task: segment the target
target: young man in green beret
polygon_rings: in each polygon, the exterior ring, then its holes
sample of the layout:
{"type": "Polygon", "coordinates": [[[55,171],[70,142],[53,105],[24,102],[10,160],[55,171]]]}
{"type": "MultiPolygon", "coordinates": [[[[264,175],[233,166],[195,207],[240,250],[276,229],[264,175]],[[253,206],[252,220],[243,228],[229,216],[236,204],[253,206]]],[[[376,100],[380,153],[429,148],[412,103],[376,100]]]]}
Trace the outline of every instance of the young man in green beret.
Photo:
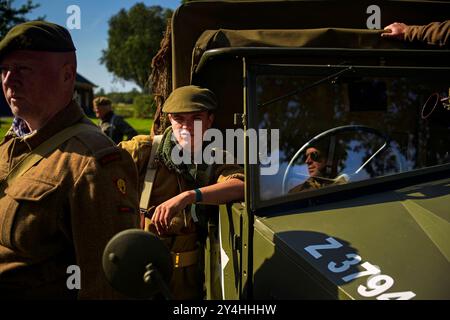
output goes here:
{"type": "Polygon", "coordinates": [[[197,211],[192,210],[192,205],[196,204],[195,208],[201,208],[202,204],[217,205],[244,199],[244,180],[243,169],[235,164],[197,164],[193,161],[179,162],[173,156],[181,149],[189,154],[188,160],[193,160],[192,155],[202,151],[203,134],[212,126],[214,119],[214,112],[217,107],[217,101],[213,91],[192,85],[179,88],[173,91],[164,104],[163,111],[168,114],[171,125],[164,133],[162,137],[138,136],[130,141],[122,142],[120,146],[130,152],[138,168],[140,187],[142,191],[140,207],[145,216],[144,229],[158,234],[170,249],[173,258],[174,268],[170,288],[174,299],[203,299],[201,275],[199,268],[200,251],[197,220],[202,218],[197,215],[197,211]],[[196,120],[201,128],[197,134],[194,129],[196,120]]]}
{"type": "Polygon", "coordinates": [[[138,134],[135,129],[123,119],[123,117],[116,115],[112,109],[112,104],[111,100],[106,97],[98,97],[93,100],[93,109],[97,117],[100,121],[99,126],[103,133],[109,137],[117,144],[123,141],[125,135],[128,140],[132,138],[138,134]]]}
{"type": "Polygon", "coordinates": [[[129,154],[115,146],[84,114],[81,108],[72,100],[76,75],[76,61],[75,48],[69,33],[65,28],[48,22],[32,21],[13,27],[0,43],[0,62],[3,92],[15,118],[12,127],[0,144],[0,299],[70,299],[74,298],[95,299],[108,299],[120,297],[107,282],[102,269],[102,258],[103,250],[109,239],[122,230],[139,226],[137,174],[129,154]]]}

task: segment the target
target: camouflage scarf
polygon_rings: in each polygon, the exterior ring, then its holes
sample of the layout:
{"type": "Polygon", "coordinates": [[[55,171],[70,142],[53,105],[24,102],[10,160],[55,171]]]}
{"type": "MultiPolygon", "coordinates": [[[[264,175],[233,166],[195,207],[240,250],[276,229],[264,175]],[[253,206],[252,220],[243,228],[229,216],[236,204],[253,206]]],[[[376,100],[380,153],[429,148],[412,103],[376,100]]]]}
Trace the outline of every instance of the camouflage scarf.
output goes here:
{"type": "Polygon", "coordinates": [[[12,129],[16,135],[16,136],[21,137],[23,137],[31,133],[31,132],[28,126],[25,122],[25,121],[20,118],[16,117],[15,117],[12,124],[12,129]]]}

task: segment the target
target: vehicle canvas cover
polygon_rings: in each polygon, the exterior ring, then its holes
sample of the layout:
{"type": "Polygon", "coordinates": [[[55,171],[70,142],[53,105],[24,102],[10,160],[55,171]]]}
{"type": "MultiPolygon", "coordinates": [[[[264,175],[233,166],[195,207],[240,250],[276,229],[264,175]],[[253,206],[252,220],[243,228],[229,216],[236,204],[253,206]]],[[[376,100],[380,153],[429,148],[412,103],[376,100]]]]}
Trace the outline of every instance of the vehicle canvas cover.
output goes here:
{"type": "Polygon", "coordinates": [[[372,5],[377,5],[381,11],[381,28],[397,20],[412,25],[421,25],[436,21],[448,20],[449,3],[441,1],[401,1],[397,0],[319,1],[306,0],[306,1],[200,1],[189,2],[176,10],[172,22],[172,74],[173,88],[190,84],[193,56],[194,54],[196,63],[203,52],[208,49],[230,47],[308,47],[394,49],[407,48],[416,48],[418,46],[379,38],[380,30],[368,30],[367,19],[370,15],[366,9],[372,5]]]}
{"type": "Polygon", "coordinates": [[[360,49],[410,49],[414,47],[421,48],[421,45],[408,43],[399,41],[387,41],[380,37],[382,30],[355,29],[339,28],[319,28],[317,29],[309,29],[293,30],[289,29],[271,30],[231,30],[227,29],[213,30],[207,30],[201,35],[195,45],[195,48],[193,53],[192,72],[195,72],[197,66],[204,53],[209,50],[223,48],[240,48],[244,47],[261,48],[269,48],[273,47],[284,48],[328,48],[332,47],[360,49]]]}

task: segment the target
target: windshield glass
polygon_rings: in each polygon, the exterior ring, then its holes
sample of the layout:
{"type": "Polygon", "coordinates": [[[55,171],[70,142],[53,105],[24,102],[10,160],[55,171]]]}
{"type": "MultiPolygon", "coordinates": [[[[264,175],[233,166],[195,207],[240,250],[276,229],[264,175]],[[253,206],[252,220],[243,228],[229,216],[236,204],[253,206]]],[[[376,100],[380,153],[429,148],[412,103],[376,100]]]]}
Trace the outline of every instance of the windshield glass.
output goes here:
{"type": "Polygon", "coordinates": [[[276,150],[272,149],[272,155],[277,154],[278,170],[265,175],[267,163],[259,164],[259,200],[267,200],[293,193],[313,192],[317,190],[448,163],[450,162],[450,137],[449,133],[450,115],[448,98],[450,84],[444,72],[437,69],[354,67],[267,66],[259,69],[254,79],[253,91],[256,129],[279,130],[277,135],[267,135],[268,145],[276,146],[276,150]]]}

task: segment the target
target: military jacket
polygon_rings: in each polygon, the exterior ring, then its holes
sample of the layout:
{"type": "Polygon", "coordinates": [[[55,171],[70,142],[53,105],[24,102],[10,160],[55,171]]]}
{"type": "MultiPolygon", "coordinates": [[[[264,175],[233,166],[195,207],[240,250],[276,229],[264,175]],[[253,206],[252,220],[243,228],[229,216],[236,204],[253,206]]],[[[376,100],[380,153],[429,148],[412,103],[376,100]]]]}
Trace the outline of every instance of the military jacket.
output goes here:
{"type": "Polygon", "coordinates": [[[41,299],[46,298],[61,299],[65,298],[108,299],[120,297],[107,283],[102,268],[102,256],[105,245],[115,234],[125,229],[139,227],[137,172],[129,154],[116,146],[89,120],[85,117],[80,107],[73,102],[62,111],[50,120],[44,127],[25,137],[17,137],[11,129],[0,144],[0,182],[12,168],[32,150],[59,131],[76,123],[84,123],[92,125],[92,129],[78,134],[63,143],[23,175],[12,182],[0,197],[0,297],[41,299]],[[79,266],[81,287],[78,292],[76,278],[68,278],[77,272],[69,266],[79,266]]]}
{"type": "Polygon", "coordinates": [[[129,125],[122,117],[117,115],[111,112],[106,115],[105,119],[100,120],[99,126],[103,132],[105,134],[113,140],[116,144],[120,143],[123,139],[124,135],[129,139],[130,139],[137,135],[136,130],[129,125]]]}
{"type": "Polygon", "coordinates": [[[433,22],[426,25],[420,26],[409,26],[406,31],[404,36],[405,40],[412,41],[410,42],[417,41],[424,42],[430,45],[436,45],[442,47],[448,47],[450,44],[450,20],[442,22],[433,22]]]}
{"type": "MultiPolygon", "coordinates": [[[[158,205],[183,192],[189,190],[189,187],[180,175],[173,171],[170,171],[163,163],[157,163],[157,170],[149,203],[149,210],[155,209],[158,205]]],[[[152,140],[150,136],[140,135],[135,137],[131,140],[120,143],[119,147],[122,147],[130,153],[137,167],[139,178],[139,190],[142,191],[147,167],[150,156],[152,145],[152,140]]],[[[215,165],[210,171],[211,177],[203,177],[202,181],[208,181],[211,183],[204,183],[205,185],[218,182],[223,182],[233,178],[244,180],[243,168],[237,165],[225,164],[221,165],[215,165]]]]}
{"type": "MultiPolygon", "coordinates": [[[[187,254],[199,251],[198,240],[199,242],[197,225],[194,222],[189,210],[184,210],[175,215],[170,222],[170,225],[166,234],[160,235],[160,239],[164,242],[171,252],[172,256],[187,254]]],[[[147,208],[148,218],[145,219],[145,229],[156,233],[156,230],[149,219],[158,205],[164,202],[186,190],[192,189],[180,174],[170,170],[162,163],[155,161],[157,169],[149,204],[149,208],[147,208]]],[[[179,268],[175,267],[173,271],[170,283],[170,289],[172,294],[172,298],[178,300],[186,300],[201,299],[203,295],[202,292],[201,260],[199,257],[196,264],[190,264],[179,268]]],[[[122,142],[119,146],[127,150],[131,155],[137,167],[139,175],[139,190],[142,191],[144,183],[146,171],[152,147],[152,139],[148,136],[138,136],[129,141],[122,142]]],[[[243,169],[237,165],[210,165],[207,169],[197,173],[196,177],[198,181],[195,187],[200,187],[206,185],[225,181],[234,178],[244,180],[243,169]]]]}

